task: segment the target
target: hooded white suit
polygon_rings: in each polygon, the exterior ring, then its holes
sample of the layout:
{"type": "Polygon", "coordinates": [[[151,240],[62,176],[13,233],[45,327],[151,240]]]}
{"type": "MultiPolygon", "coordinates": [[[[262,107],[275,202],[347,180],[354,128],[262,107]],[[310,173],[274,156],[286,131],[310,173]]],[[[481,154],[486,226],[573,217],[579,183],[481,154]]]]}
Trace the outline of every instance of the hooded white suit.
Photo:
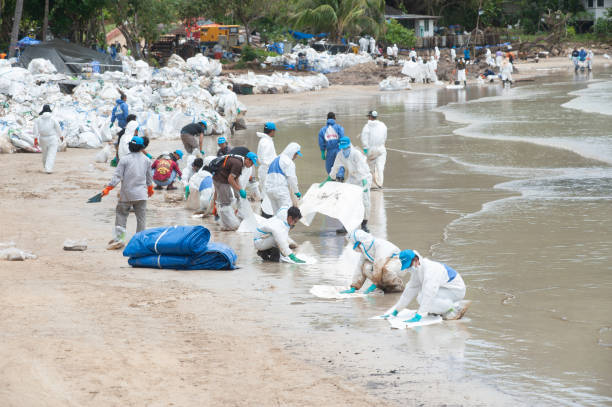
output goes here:
{"type": "Polygon", "coordinates": [[[256,134],[260,139],[258,145],[257,154],[259,167],[258,168],[258,176],[260,184],[262,187],[262,193],[264,200],[266,196],[266,179],[268,171],[268,168],[272,161],[276,158],[277,154],[275,148],[273,138],[267,134],[262,132],[256,132],[256,134]]]}
{"type": "Polygon", "coordinates": [[[53,170],[55,159],[60,141],[61,133],[61,128],[57,120],[53,118],[51,112],[44,112],[34,123],[33,134],[34,132],[34,137],[39,139],[39,143],[42,151],[42,158],[45,171],[50,174],[53,170]]]}
{"type": "Polygon", "coordinates": [[[402,294],[399,300],[392,309],[399,311],[407,307],[416,296],[419,304],[418,313],[423,316],[431,313],[443,315],[449,311],[460,301],[465,297],[466,288],[464,282],[459,273],[453,270],[451,273],[444,264],[422,257],[419,253],[415,251],[420,261],[420,265],[415,268],[410,267],[407,271],[411,271],[411,277],[402,294]]]}
{"type": "Polygon", "coordinates": [[[263,221],[258,226],[255,232],[253,240],[254,244],[256,250],[261,251],[270,249],[277,246],[283,256],[288,257],[292,252],[290,245],[296,244],[289,236],[289,232],[291,228],[287,222],[287,214],[288,208],[283,208],[272,217],[263,221]]]}
{"type": "Polygon", "coordinates": [[[293,201],[292,194],[299,193],[298,182],[295,166],[293,159],[294,155],[299,152],[301,147],[298,143],[292,142],[284,149],[282,153],[271,162],[266,179],[265,188],[267,195],[270,200],[274,214],[284,207],[287,208],[291,206],[293,201]]]}
{"type": "Polygon", "coordinates": [[[367,233],[360,229],[357,229],[350,234],[349,240],[353,246],[357,243],[359,243],[360,258],[353,275],[351,286],[358,290],[362,287],[366,279],[368,279],[379,288],[386,292],[401,292],[404,288],[404,283],[398,274],[401,268],[401,263],[398,256],[400,251],[398,247],[384,239],[375,238],[371,234],[367,233]]]}
{"type": "Polygon", "coordinates": [[[387,135],[387,128],[385,124],[378,120],[369,120],[364,126],[361,133],[361,140],[363,148],[368,150],[367,157],[369,166],[373,175],[373,180],[377,187],[383,187],[384,175],[384,170],[386,162],[386,156],[387,154],[385,146],[387,135]]]}
{"type": "Polygon", "coordinates": [[[140,126],[136,120],[131,120],[133,121],[128,122],[125,128],[125,131],[119,142],[118,149],[118,154],[119,160],[130,153],[129,148],[129,143],[132,139],[136,130],[140,126]]]}
{"type": "Polygon", "coordinates": [[[369,219],[371,205],[370,202],[370,191],[372,183],[372,177],[365,156],[358,149],[351,145],[349,155],[346,159],[342,150],[340,150],[336,156],[334,163],[329,175],[333,179],[335,179],[338,172],[341,167],[344,167],[348,175],[346,182],[359,186],[363,189],[362,197],[365,211],[364,212],[364,221],[369,219]]]}

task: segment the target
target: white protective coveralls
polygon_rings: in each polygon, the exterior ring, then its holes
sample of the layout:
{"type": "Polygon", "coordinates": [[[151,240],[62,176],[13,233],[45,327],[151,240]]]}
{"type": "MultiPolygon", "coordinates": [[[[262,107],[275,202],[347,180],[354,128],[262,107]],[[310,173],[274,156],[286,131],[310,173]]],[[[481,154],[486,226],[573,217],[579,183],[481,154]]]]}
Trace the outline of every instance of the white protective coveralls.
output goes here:
{"type": "Polygon", "coordinates": [[[392,51],[393,57],[397,58],[398,57],[399,49],[395,43],[392,48],[392,51]]]}
{"type": "Polygon", "coordinates": [[[392,58],[393,56],[393,50],[391,46],[387,46],[386,50],[387,56],[388,58],[392,58]]]}
{"type": "Polygon", "coordinates": [[[264,200],[266,196],[266,179],[269,166],[276,157],[277,155],[274,144],[273,138],[267,134],[262,132],[256,132],[256,134],[260,139],[258,144],[257,153],[258,161],[259,165],[258,170],[258,174],[259,182],[262,187],[262,193],[264,200]]]}
{"type": "Polygon", "coordinates": [[[456,57],[456,52],[454,48],[452,48],[450,49],[451,57],[451,62],[455,61],[456,57]]]}
{"type": "Polygon", "coordinates": [[[410,267],[407,271],[411,272],[411,277],[400,298],[391,311],[395,310],[400,311],[408,306],[412,300],[416,297],[419,304],[418,312],[421,316],[425,316],[429,313],[443,315],[453,309],[459,301],[464,299],[466,291],[465,283],[459,273],[455,272],[451,273],[443,264],[423,257],[415,251],[420,261],[420,265],[415,268],[410,267]]]}
{"type": "Polygon", "coordinates": [[[126,156],[130,153],[129,148],[129,143],[132,139],[136,130],[140,126],[136,120],[131,120],[133,121],[128,122],[125,128],[125,131],[119,142],[118,149],[118,155],[119,159],[126,156]]]}
{"type": "Polygon", "coordinates": [[[211,212],[213,207],[214,185],[213,186],[212,175],[207,171],[202,169],[191,176],[188,183],[189,187],[189,196],[186,203],[187,208],[206,213],[211,212]]]}
{"type": "Polygon", "coordinates": [[[409,60],[404,63],[401,73],[407,76],[414,82],[421,83],[423,79],[422,71],[419,65],[411,60],[409,60]]]}
{"type": "Polygon", "coordinates": [[[369,42],[370,53],[375,54],[376,52],[376,41],[374,37],[370,37],[369,42]]]}
{"type": "Polygon", "coordinates": [[[436,61],[440,59],[440,51],[438,47],[439,46],[435,46],[435,59],[436,61]]]}
{"type": "Polygon", "coordinates": [[[486,50],[486,61],[489,66],[494,67],[497,65],[492,57],[491,51],[488,47],[486,50]]]}
{"type": "Polygon", "coordinates": [[[298,182],[295,165],[293,159],[295,154],[300,151],[301,147],[298,143],[292,142],[283,150],[283,152],[273,160],[269,167],[266,179],[265,189],[275,215],[280,208],[293,206],[293,194],[299,193],[298,182]]]}
{"type": "Polygon", "coordinates": [[[379,120],[369,120],[364,126],[361,133],[361,140],[363,148],[368,150],[367,157],[368,164],[373,175],[373,183],[380,188],[383,186],[384,176],[384,172],[387,154],[385,146],[387,135],[387,126],[379,120]]]}
{"type": "Polygon", "coordinates": [[[369,218],[371,208],[370,197],[370,191],[372,183],[372,176],[369,169],[366,158],[358,149],[351,145],[349,148],[350,150],[349,156],[345,158],[343,150],[339,150],[332,168],[329,175],[334,180],[341,166],[345,168],[345,178],[348,171],[348,178],[346,178],[346,182],[356,185],[362,188],[362,197],[364,208],[364,220],[368,220],[369,218]]]}
{"type": "Polygon", "coordinates": [[[431,83],[436,83],[438,80],[436,72],[437,70],[437,62],[433,56],[431,56],[429,61],[427,63],[427,79],[428,77],[431,83]]]}
{"type": "Polygon", "coordinates": [[[502,82],[508,81],[510,82],[514,81],[512,79],[513,65],[506,58],[502,64],[500,72],[501,74],[501,78],[502,82]]]}
{"type": "Polygon", "coordinates": [[[587,54],[587,66],[589,71],[592,70],[592,65],[594,57],[594,54],[592,50],[589,50],[587,54]]]}
{"type": "Polygon", "coordinates": [[[399,276],[401,265],[399,258],[400,249],[389,241],[378,238],[360,229],[357,229],[350,234],[349,240],[353,247],[356,243],[360,243],[357,249],[360,253],[360,257],[354,272],[351,285],[356,290],[360,290],[367,278],[379,288],[386,292],[399,292],[404,290],[404,283],[399,276]]]}
{"type": "Polygon", "coordinates": [[[258,226],[254,234],[253,240],[255,249],[259,251],[267,250],[277,246],[283,256],[287,257],[293,253],[290,246],[297,246],[295,242],[289,237],[290,226],[287,222],[287,216],[288,208],[281,208],[273,217],[263,220],[258,226]]]}
{"type": "Polygon", "coordinates": [[[413,48],[409,53],[409,60],[410,58],[412,61],[413,57],[416,61],[417,57],[417,54],[415,50],[413,48]]]}
{"type": "Polygon", "coordinates": [[[42,158],[44,169],[46,173],[52,173],[57,152],[62,134],[61,133],[61,128],[58,121],[52,117],[51,112],[44,112],[39,118],[35,120],[33,129],[34,137],[38,138],[42,153],[42,158]]]}
{"type": "Polygon", "coordinates": [[[369,44],[369,40],[367,38],[363,37],[362,37],[359,39],[360,53],[367,53],[369,44]]]}

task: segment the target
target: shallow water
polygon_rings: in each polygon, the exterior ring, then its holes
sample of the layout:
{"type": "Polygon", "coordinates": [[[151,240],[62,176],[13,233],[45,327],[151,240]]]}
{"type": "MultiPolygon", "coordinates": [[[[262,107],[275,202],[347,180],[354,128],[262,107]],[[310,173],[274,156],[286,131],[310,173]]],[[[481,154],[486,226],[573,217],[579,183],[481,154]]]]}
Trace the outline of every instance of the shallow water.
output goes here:
{"type": "MultiPolygon", "coordinates": [[[[260,323],[276,331],[291,352],[325,366],[333,373],[345,376],[375,394],[401,403],[416,399],[432,385],[443,383],[448,395],[440,401],[473,404],[479,401],[477,394],[468,396],[470,386],[490,386],[507,394],[518,405],[612,405],[612,273],[612,132],[610,115],[612,74],[609,70],[591,78],[563,76],[507,90],[497,86],[470,87],[466,90],[432,89],[305,105],[300,113],[280,108],[269,114],[279,125],[276,147],[278,153],[292,140],[301,144],[304,156],[296,161],[301,190],[326,178],[315,138],[328,110],[335,111],[348,136],[356,142],[367,111],[376,108],[389,129],[388,156],[384,191],[372,191],[371,231],[403,248],[415,248],[428,257],[448,263],[461,273],[467,285],[467,298],[474,301],[465,320],[408,331],[391,331],[385,322],[367,319],[383,312],[397,300],[399,294],[343,301],[313,299],[309,291],[314,284],[349,285],[352,255],[343,237],[335,234],[338,222],[318,215],[310,229],[300,224],[291,235],[302,245],[301,250],[318,258],[317,265],[304,267],[282,264],[263,264],[256,258],[249,236],[217,232],[214,239],[231,244],[239,254],[239,263],[246,268],[232,272],[159,274],[160,278],[173,278],[243,296],[254,308],[262,310],[260,323]]],[[[151,223],[200,223],[170,204],[151,210],[151,223]]],[[[258,141],[252,128],[235,137],[255,150],[258,141]]]]}

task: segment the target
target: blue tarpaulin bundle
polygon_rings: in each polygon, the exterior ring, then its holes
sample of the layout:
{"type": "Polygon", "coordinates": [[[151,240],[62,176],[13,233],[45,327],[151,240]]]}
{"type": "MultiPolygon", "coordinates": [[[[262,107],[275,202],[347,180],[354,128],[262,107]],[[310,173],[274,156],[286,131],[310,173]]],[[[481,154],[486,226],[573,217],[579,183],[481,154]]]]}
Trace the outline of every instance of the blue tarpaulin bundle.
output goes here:
{"type": "Polygon", "coordinates": [[[172,226],[145,230],[134,235],[124,250],[123,255],[129,258],[128,262],[132,267],[161,268],[183,270],[198,270],[202,269],[215,270],[234,270],[237,258],[236,254],[229,246],[219,243],[210,243],[210,231],[202,226],[172,226]]]}
{"type": "Polygon", "coordinates": [[[327,34],[326,33],[322,33],[314,35],[315,34],[310,34],[292,30],[287,31],[296,39],[299,40],[315,38],[322,38],[327,36],[327,34]]]}

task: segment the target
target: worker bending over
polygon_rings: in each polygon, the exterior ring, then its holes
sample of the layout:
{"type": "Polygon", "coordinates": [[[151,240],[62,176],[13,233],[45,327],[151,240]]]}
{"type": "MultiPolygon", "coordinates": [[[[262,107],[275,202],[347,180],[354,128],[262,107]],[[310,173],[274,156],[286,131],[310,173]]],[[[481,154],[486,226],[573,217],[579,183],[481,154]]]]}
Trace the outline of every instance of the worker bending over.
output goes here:
{"type": "Polygon", "coordinates": [[[302,156],[300,149],[302,149],[298,143],[292,142],[284,149],[282,153],[275,158],[270,164],[266,178],[266,183],[264,187],[270,201],[274,214],[281,208],[291,206],[293,202],[292,194],[299,199],[301,196],[298,186],[298,180],[294,161],[298,156],[302,156]]]}
{"type": "Polygon", "coordinates": [[[288,208],[283,208],[276,213],[273,217],[263,220],[256,230],[253,241],[256,250],[258,250],[257,254],[265,261],[279,262],[281,255],[289,258],[296,263],[306,263],[297,257],[291,250],[297,248],[297,244],[289,237],[289,232],[302,217],[299,208],[293,206],[288,208]]]}
{"type": "MultiPolygon", "coordinates": [[[[401,269],[411,271],[411,277],[399,300],[394,306],[390,315],[397,315],[399,311],[407,307],[416,296],[419,306],[418,310],[412,319],[405,321],[410,323],[420,321],[422,317],[428,314],[440,315],[446,320],[460,319],[466,311],[471,301],[463,301],[466,290],[465,284],[460,274],[445,264],[422,257],[416,250],[405,250],[400,252],[401,269]]],[[[389,317],[389,314],[383,316],[389,317]]]]}
{"type": "Polygon", "coordinates": [[[404,284],[397,272],[400,271],[401,266],[399,258],[400,249],[389,241],[378,238],[360,229],[357,229],[350,234],[349,242],[353,244],[353,250],[360,252],[360,257],[355,269],[350,289],[341,292],[344,293],[353,293],[361,289],[366,280],[369,279],[372,283],[365,293],[369,293],[379,288],[386,292],[399,292],[404,290],[404,284]]]}

